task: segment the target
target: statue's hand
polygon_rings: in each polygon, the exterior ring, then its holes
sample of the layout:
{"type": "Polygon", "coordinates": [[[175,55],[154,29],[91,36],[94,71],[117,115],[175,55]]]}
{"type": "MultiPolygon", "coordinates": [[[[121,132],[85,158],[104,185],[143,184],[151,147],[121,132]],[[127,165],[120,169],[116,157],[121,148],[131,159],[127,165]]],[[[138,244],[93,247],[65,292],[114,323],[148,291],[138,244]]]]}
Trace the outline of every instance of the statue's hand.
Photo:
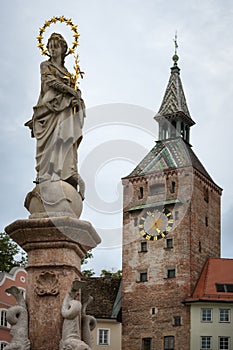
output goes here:
{"type": "Polygon", "coordinates": [[[81,99],[81,91],[78,89],[74,91],[76,92],[75,96],[77,99],[81,99]]]}
{"type": "Polygon", "coordinates": [[[78,100],[81,99],[81,91],[78,89],[76,90],[68,86],[65,87],[67,93],[71,94],[72,96],[78,100]]]}
{"type": "Polygon", "coordinates": [[[71,103],[72,107],[78,106],[79,104],[79,103],[78,99],[74,97],[73,99],[72,97],[71,103]]]}

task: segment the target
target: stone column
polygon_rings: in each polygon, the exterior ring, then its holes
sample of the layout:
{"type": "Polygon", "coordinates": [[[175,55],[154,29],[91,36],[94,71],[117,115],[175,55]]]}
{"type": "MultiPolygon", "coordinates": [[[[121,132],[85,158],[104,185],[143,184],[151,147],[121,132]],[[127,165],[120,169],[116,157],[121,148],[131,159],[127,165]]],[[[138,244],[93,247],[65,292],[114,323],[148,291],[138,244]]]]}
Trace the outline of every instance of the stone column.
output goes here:
{"type": "Polygon", "coordinates": [[[80,270],[81,262],[81,258],[85,255],[87,251],[95,247],[101,240],[93,227],[89,222],[66,216],[61,217],[33,218],[22,220],[18,220],[6,227],[6,231],[14,241],[18,243],[28,254],[27,277],[26,298],[29,315],[29,337],[31,344],[31,350],[58,350],[62,332],[62,326],[63,320],[61,314],[61,306],[64,298],[74,279],[80,279],[82,275],[80,270]]]}

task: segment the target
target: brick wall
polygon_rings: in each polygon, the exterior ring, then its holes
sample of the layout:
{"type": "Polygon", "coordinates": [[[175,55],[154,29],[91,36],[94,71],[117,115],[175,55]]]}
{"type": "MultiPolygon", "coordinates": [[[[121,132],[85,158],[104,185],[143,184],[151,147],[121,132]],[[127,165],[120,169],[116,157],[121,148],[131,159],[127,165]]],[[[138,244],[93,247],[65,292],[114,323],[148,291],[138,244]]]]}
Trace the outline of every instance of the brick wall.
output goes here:
{"type": "Polygon", "coordinates": [[[123,237],[123,278],[122,295],[123,339],[122,350],[130,350],[141,349],[142,338],[152,338],[152,349],[163,349],[164,336],[175,336],[175,348],[182,350],[189,350],[189,336],[190,320],[189,307],[184,305],[182,301],[191,294],[198,279],[206,258],[210,256],[215,257],[220,257],[220,198],[221,192],[218,187],[199,173],[191,167],[170,171],[160,172],[139,178],[123,179],[124,193],[123,237]],[[147,241],[147,251],[141,252],[141,242],[145,241],[139,232],[137,219],[142,215],[143,210],[134,208],[141,205],[149,205],[153,203],[164,202],[173,200],[177,202],[167,206],[173,212],[174,220],[173,229],[166,238],[173,238],[173,248],[167,248],[165,239],[154,241],[147,241]],[[164,184],[164,191],[158,191],[158,195],[149,195],[150,185],[157,184],[164,184]],[[141,272],[147,272],[148,282],[138,282],[141,272]],[[175,268],[176,278],[167,278],[167,270],[175,268]],[[175,316],[180,316],[181,326],[174,325],[175,316]]]}

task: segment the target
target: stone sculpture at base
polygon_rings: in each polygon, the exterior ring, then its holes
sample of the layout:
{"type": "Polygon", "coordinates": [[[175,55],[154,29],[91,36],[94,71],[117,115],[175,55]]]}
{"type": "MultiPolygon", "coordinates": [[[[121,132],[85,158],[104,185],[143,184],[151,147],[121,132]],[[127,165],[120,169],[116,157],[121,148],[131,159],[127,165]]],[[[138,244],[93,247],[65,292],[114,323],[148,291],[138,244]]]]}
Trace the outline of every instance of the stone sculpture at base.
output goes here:
{"type": "Polygon", "coordinates": [[[82,305],[81,326],[82,332],[82,339],[90,346],[91,350],[93,346],[93,341],[92,332],[95,328],[97,323],[95,318],[91,315],[87,315],[86,313],[86,309],[90,302],[91,303],[93,301],[93,297],[91,296],[89,296],[87,301],[82,305]]]}
{"type": "MultiPolygon", "coordinates": [[[[95,317],[86,315],[86,304],[84,311],[80,301],[76,300],[75,298],[79,290],[84,282],[78,280],[74,280],[72,284],[71,288],[65,297],[62,306],[61,312],[64,319],[62,333],[62,341],[61,339],[59,350],[92,350],[92,340],[90,331],[94,329],[96,325],[95,317]],[[80,321],[82,318],[81,325],[81,331],[80,328],[80,321]],[[91,320],[91,328],[90,326],[90,322],[85,322],[91,320]]],[[[88,302],[92,301],[92,297],[88,302]]]]}
{"type": "Polygon", "coordinates": [[[13,285],[12,287],[6,289],[6,293],[13,295],[16,299],[17,305],[12,307],[8,309],[6,315],[7,321],[12,327],[10,333],[12,336],[12,342],[5,347],[6,350],[30,350],[30,342],[28,338],[28,313],[26,304],[25,300],[23,296],[23,291],[13,285]]]}

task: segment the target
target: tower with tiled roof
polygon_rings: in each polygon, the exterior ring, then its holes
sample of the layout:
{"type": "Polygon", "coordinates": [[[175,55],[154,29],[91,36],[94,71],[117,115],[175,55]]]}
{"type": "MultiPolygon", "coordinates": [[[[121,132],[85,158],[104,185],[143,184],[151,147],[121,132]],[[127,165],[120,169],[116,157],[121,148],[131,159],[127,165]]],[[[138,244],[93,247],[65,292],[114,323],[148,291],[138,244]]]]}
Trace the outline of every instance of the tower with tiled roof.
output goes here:
{"type": "Polygon", "coordinates": [[[136,350],[169,349],[190,350],[190,307],[183,302],[192,294],[207,258],[212,257],[220,258],[220,208],[221,188],[215,183],[193,151],[190,141],[190,129],[195,124],[189,112],[180,76],[180,70],[177,64],[178,57],[175,53],[168,84],[160,107],[155,119],[159,126],[158,140],[153,148],[130,174],[123,179],[124,195],[123,230],[123,242],[122,317],[123,337],[122,350],[136,350]]]}

